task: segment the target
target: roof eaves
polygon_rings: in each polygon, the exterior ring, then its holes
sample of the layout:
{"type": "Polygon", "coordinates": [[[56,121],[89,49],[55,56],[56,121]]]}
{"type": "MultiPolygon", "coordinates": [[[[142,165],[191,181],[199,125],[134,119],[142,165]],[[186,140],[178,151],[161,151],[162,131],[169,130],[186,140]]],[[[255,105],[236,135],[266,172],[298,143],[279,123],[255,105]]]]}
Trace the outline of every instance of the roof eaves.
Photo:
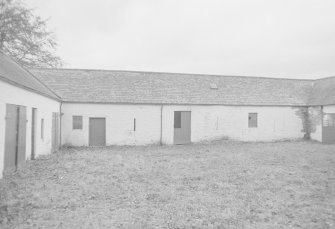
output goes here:
{"type": "Polygon", "coordinates": [[[28,70],[22,67],[25,71],[29,74],[39,82],[45,87],[53,94],[59,99],[61,99],[61,96],[59,95],[50,88],[39,79],[33,74],[28,70]]]}
{"type": "Polygon", "coordinates": [[[28,87],[13,81],[9,80],[8,78],[1,75],[0,76],[0,80],[1,80],[14,86],[16,86],[29,91],[39,94],[52,99],[57,101],[61,102],[61,98],[57,96],[55,97],[52,96],[35,89],[28,87]]]}
{"type": "Polygon", "coordinates": [[[137,104],[144,105],[180,105],[185,106],[190,105],[209,106],[250,106],[255,107],[253,106],[270,107],[268,106],[277,107],[305,107],[309,105],[305,104],[233,104],[215,103],[211,104],[201,103],[161,103],[155,102],[157,103],[135,102],[100,102],[84,101],[80,101],[66,100],[66,99],[61,101],[64,103],[69,103],[88,104],[129,104],[133,105],[137,104]]]}
{"type": "MultiPolygon", "coordinates": [[[[53,91],[46,85],[41,81],[25,68],[22,66],[14,59],[10,56],[4,53],[3,50],[0,49],[0,52],[10,59],[12,61],[18,65],[18,67],[22,69],[35,79],[50,92],[56,96],[56,98],[60,99],[61,97],[58,95],[53,91]]],[[[46,93],[40,92],[40,94],[44,94],[46,93]]],[[[32,90],[37,91],[37,90],[32,89],[32,90]]],[[[24,87],[26,86],[20,85],[24,87]]]]}

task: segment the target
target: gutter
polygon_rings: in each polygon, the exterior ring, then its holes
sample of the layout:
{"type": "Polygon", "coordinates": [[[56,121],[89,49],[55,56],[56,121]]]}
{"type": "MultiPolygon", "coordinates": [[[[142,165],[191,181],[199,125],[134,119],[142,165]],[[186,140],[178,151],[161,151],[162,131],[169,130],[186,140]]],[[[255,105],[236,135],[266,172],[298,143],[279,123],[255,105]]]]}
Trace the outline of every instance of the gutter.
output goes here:
{"type": "Polygon", "coordinates": [[[163,105],[161,105],[161,120],[160,135],[160,144],[162,147],[163,142],[162,144],[162,138],[163,128],[162,130],[163,126],[163,105]]]}
{"type": "Polygon", "coordinates": [[[82,101],[78,101],[62,100],[63,103],[70,104],[97,104],[106,105],[106,104],[113,105],[121,105],[125,104],[130,105],[166,105],[179,106],[177,105],[186,106],[222,106],[243,107],[247,106],[252,107],[305,107],[310,105],[304,104],[281,104],[277,105],[271,104],[265,104],[261,105],[253,104],[235,104],[221,103],[223,104],[215,103],[211,104],[197,103],[166,103],[162,104],[161,102],[147,103],[149,102],[102,102],[82,101]]]}
{"type": "Polygon", "coordinates": [[[59,137],[59,147],[62,147],[62,115],[63,117],[62,110],[62,102],[60,102],[60,106],[59,110],[60,114],[59,117],[60,115],[59,122],[60,122],[59,125],[60,125],[59,130],[60,130],[59,137]]]}
{"type": "Polygon", "coordinates": [[[322,104],[321,109],[321,144],[323,141],[323,135],[324,121],[324,107],[322,104]]]}

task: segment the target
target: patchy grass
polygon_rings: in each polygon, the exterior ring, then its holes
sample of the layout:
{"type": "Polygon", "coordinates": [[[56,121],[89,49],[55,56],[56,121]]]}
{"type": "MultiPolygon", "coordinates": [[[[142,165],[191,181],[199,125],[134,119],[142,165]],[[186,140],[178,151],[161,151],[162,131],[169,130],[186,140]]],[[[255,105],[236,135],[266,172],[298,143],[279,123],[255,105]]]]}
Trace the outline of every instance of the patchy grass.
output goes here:
{"type": "Polygon", "coordinates": [[[87,148],[73,148],[28,162],[26,168],[0,181],[0,228],[177,228],[335,228],[335,146],[306,142],[252,143],[243,143],[224,141],[211,144],[199,144],[184,146],[162,146],[87,148]]]}

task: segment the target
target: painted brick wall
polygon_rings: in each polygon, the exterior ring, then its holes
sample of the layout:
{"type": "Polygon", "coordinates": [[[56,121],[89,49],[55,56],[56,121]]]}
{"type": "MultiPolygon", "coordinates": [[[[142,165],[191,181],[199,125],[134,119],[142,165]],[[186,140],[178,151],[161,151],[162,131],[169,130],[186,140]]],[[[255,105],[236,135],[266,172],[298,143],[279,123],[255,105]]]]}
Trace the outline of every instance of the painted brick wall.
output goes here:
{"type": "Polygon", "coordinates": [[[27,112],[26,146],[26,156],[28,160],[31,155],[31,125],[32,107],[37,108],[36,143],[36,156],[47,154],[51,152],[51,136],[52,116],[52,112],[59,112],[60,107],[60,103],[56,101],[32,92],[13,86],[4,82],[0,81],[0,89],[1,93],[0,100],[0,178],[2,174],[4,162],[5,136],[5,127],[6,105],[7,103],[11,104],[20,105],[26,106],[27,112]],[[41,139],[41,121],[42,117],[44,120],[44,140],[41,139]]]}

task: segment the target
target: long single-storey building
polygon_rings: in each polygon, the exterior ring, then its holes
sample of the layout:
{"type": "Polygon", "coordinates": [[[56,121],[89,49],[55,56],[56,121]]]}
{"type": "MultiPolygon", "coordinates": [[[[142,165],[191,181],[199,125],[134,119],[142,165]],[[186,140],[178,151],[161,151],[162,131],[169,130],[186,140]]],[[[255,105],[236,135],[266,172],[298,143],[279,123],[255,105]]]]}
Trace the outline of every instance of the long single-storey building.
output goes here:
{"type": "Polygon", "coordinates": [[[0,58],[0,127],[0,172],[8,167],[16,168],[21,158],[32,158],[36,155],[52,152],[61,145],[80,146],[129,145],[160,144],[184,144],[195,142],[228,139],[244,141],[272,141],[305,138],[327,143],[335,143],[335,76],[316,80],[286,79],[257,77],[229,76],[127,71],[68,69],[24,69],[1,53],[0,58]],[[26,120],[24,144],[16,140],[12,131],[18,129],[23,132],[14,120],[21,115],[21,107],[27,113],[21,120],[26,120]],[[14,162],[9,163],[6,155],[14,155],[14,162]],[[18,152],[20,147],[25,149],[25,154],[18,152]]]}
{"type": "Polygon", "coordinates": [[[7,56],[0,52],[0,179],[3,173],[11,172],[24,163],[28,159],[33,159],[37,156],[50,153],[58,148],[60,139],[60,123],[59,119],[61,99],[28,71],[21,67],[17,63],[7,56]]]}
{"type": "Polygon", "coordinates": [[[31,72],[43,82],[62,99],[61,111],[62,115],[62,144],[78,146],[103,145],[177,144],[216,140],[225,138],[244,141],[270,141],[307,138],[325,142],[335,142],[335,125],[334,120],[335,106],[335,78],[328,78],[317,80],[283,79],[254,77],[227,76],[147,72],[64,69],[32,69],[31,72]]]}

